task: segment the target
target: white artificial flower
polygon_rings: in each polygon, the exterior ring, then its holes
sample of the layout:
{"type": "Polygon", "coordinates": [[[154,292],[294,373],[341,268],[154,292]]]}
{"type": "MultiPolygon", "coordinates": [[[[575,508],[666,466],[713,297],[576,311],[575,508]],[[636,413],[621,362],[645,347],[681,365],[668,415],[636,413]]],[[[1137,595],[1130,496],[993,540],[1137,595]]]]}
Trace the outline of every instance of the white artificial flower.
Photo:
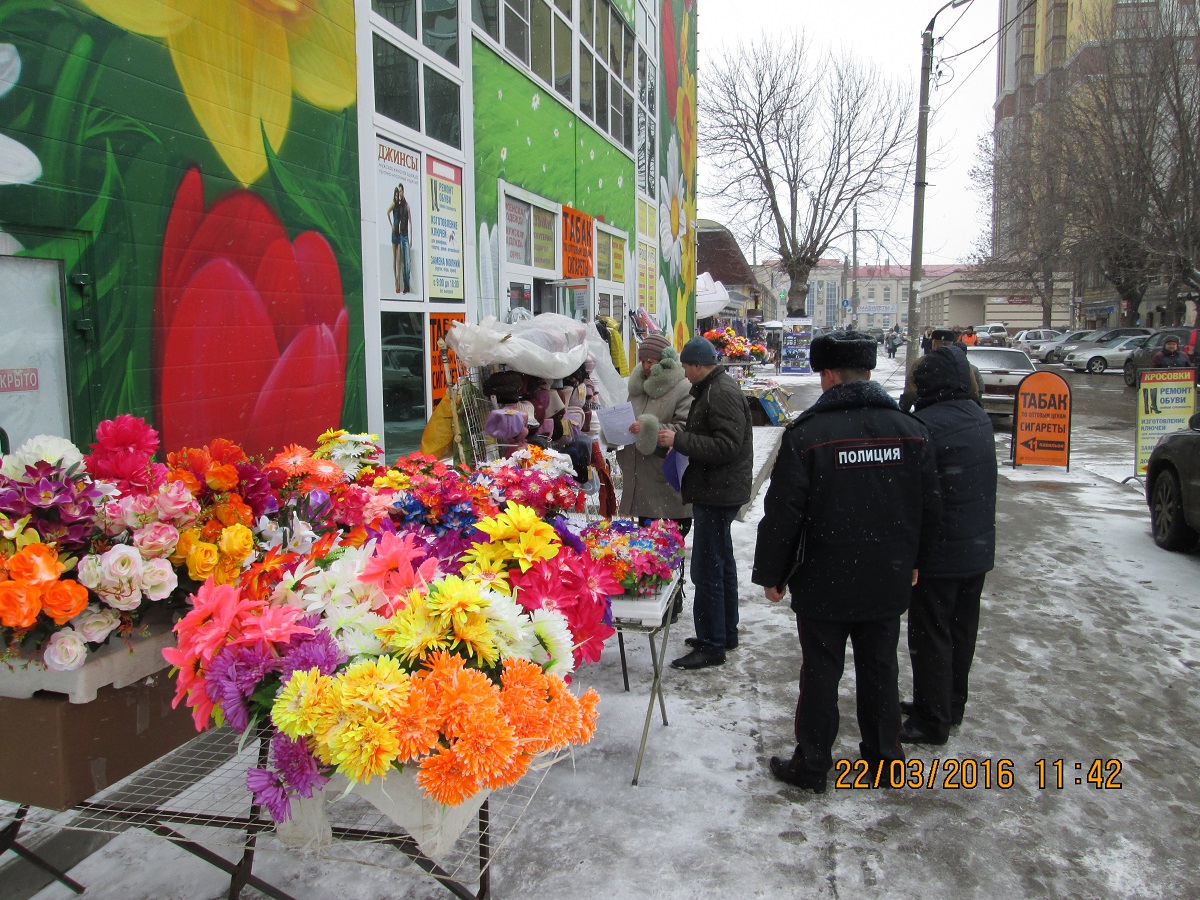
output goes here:
{"type": "Polygon", "coordinates": [[[157,558],[145,561],[142,568],[140,585],[142,591],[149,600],[157,601],[166,599],[178,586],[178,580],[176,572],[167,559],[157,558]]]}
{"type": "Polygon", "coordinates": [[[0,466],[0,474],[16,480],[22,480],[26,473],[26,467],[42,460],[68,469],[81,463],[83,458],[81,453],[72,442],[59,436],[41,434],[29,438],[14,452],[4,458],[3,466],[0,466]]]}
{"type": "Polygon", "coordinates": [[[101,564],[100,555],[90,554],[81,559],[77,565],[76,578],[81,584],[94,591],[98,589],[103,582],[103,574],[101,570],[101,564]]]}
{"type": "Polygon", "coordinates": [[[85,641],[98,644],[104,642],[112,631],[117,628],[120,623],[120,616],[116,610],[102,607],[98,604],[92,603],[82,612],[71,620],[70,624],[85,641]]]}
{"type": "Polygon", "coordinates": [[[541,666],[547,674],[565,676],[574,670],[573,647],[572,637],[566,618],[558,610],[539,609],[530,613],[531,627],[536,643],[530,658],[541,666]]]}
{"type": "Polygon", "coordinates": [[[56,671],[72,671],[81,667],[86,660],[88,649],[84,638],[72,628],[63,628],[52,635],[44,653],[44,661],[47,668],[56,671]]]}
{"type": "MultiPolygon", "coordinates": [[[[42,167],[36,155],[22,144],[4,135],[0,135],[0,184],[25,184],[35,182],[42,175],[42,167]]],[[[18,82],[21,70],[21,60],[16,47],[10,43],[0,43],[0,98],[8,93],[18,82]]]]}
{"type": "Polygon", "coordinates": [[[536,645],[536,639],[529,619],[524,615],[521,607],[509,596],[497,591],[485,589],[480,591],[480,596],[487,601],[484,614],[501,658],[515,657],[531,659],[536,645]]]}
{"type": "Polygon", "coordinates": [[[668,261],[671,278],[680,277],[683,243],[688,237],[688,225],[684,211],[686,187],[681,168],[680,156],[676,134],[672,131],[667,152],[667,174],[660,178],[659,236],[664,255],[668,261]]]}

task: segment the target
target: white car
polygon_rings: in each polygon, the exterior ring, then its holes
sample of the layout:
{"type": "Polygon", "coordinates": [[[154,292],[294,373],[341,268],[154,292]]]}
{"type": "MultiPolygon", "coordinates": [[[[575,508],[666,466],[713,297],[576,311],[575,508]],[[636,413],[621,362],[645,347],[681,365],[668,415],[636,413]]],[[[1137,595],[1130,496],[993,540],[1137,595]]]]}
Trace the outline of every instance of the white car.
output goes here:
{"type": "Polygon", "coordinates": [[[1022,379],[1037,369],[1025,351],[1012,348],[971,346],[967,348],[967,361],[977,368],[982,378],[982,404],[986,413],[1007,416],[1014,416],[1017,389],[1022,379]]]}
{"type": "Polygon", "coordinates": [[[1029,354],[1032,358],[1036,358],[1035,354],[1042,344],[1058,337],[1063,333],[1060,329],[1044,328],[1046,329],[1030,329],[1019,332],[1013,339],[1014,348],[1022,350],[1029,354]]]}
{"type": "Polygon", "coordinates": [[[1131,353],[1146,342],[1149,336],[1116,337],[1099,345],[1083,345],[1068,353],[1063,362],[1064,365],[1077,371],[1085,371],[1091,374],[1100,374],[1110,368],[1122,368],[1131,353]]]}

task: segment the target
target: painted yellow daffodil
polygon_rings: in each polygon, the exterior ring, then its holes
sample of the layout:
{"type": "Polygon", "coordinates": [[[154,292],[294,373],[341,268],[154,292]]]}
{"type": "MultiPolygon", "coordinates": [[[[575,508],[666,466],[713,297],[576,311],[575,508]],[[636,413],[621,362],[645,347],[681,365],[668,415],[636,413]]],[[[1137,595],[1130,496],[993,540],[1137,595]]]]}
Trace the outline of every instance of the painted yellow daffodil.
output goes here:
{"type": "Polygon", "coordinates": [[[165,40],[184,92],[203,130],[235,177],[248,186],[267,170],[263,135],[277,151],[288,129],[293,94],[320,108],[335,111],[353,104],[356,96],[353,0],[82,0],[91,9],[122,29],[165,40]]]}

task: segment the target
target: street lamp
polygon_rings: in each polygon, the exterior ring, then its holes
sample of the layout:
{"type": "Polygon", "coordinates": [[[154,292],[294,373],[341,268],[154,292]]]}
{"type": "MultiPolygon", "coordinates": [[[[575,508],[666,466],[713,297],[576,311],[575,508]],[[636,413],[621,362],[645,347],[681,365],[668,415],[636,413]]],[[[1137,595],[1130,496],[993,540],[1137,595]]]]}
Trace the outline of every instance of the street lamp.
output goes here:
{"type": "Polygon", "coordinates": [[[916,362],[920,328],[918,298],[922,277],[923,226],[926,167],[930,80],[932,70],[934,41],[933,32],[937,16],[947,8],[959,8],[972,0],[950,0],[940,7],[930,20],[922,36],[922,59],[916,155],[913,228],[910,271],[910,287],[908,303],[908,364],[910,368],[916,362]]]}

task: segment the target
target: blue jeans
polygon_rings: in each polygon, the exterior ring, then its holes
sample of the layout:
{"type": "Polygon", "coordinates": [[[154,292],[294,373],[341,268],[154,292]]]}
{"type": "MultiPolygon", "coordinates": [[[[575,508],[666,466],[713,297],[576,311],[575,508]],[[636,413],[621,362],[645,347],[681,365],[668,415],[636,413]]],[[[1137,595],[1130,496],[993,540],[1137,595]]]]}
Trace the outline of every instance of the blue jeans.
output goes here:
{"type": "Polygon", "coordinates": [[[399,288],[397,292],[410,293],[411,257],[411,253],[410,238],[402,235],[399,239],[399,243],[402,265],[402,292],[399,288]]]}
{"type": "Polygon", "coordinates": [[[739,619],[738,610],[738,578],[731,536],[731,525],[740,507],[710,506],[693,503],[693,540],[691,566],[691,577],[695,594],[693,607],[696,637],[704,646],[724,652],[727,639],[736,636],[739,619]]]}

